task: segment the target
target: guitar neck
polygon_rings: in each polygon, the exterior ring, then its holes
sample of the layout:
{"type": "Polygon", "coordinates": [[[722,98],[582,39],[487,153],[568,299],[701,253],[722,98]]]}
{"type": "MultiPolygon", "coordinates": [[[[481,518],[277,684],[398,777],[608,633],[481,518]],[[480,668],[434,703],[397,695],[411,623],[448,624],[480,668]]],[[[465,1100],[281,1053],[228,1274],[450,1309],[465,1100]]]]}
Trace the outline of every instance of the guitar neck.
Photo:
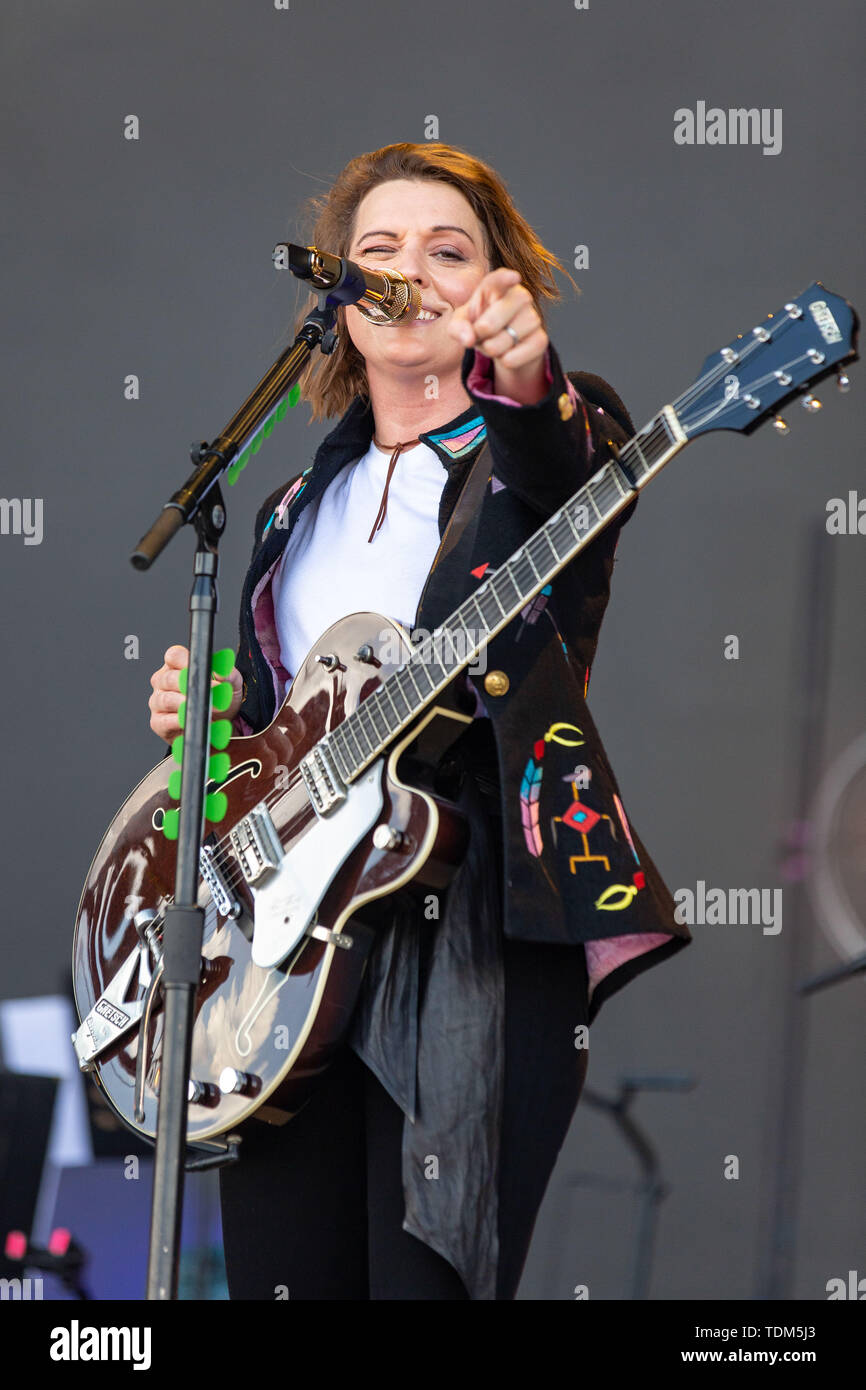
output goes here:
{"type": "Polygon", "coordinates": [[[326,746],[344,783],[352,783],[460,672],[474,662],[491,638],[508,625],[524,607],[633,500],[639,490],[689,441],[672,406],[667,406],[607,462],[523,545],[480,584],[440,627],[417,643],[410,658],[396,670],[338,726],[320,742],[326,746]]]}

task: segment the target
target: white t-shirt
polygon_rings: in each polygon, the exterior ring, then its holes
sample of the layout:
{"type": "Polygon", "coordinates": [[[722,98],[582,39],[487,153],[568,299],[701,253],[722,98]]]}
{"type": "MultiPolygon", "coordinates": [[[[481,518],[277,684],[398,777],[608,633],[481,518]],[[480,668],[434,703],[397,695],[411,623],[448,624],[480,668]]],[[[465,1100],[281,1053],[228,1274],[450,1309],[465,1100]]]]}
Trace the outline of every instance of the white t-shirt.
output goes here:
{"type": "Polygon", "coordinates": [[[438,509],[447,474],[444,464],[431,448],[422,442],[399,453],[389,487],[385,520],[371,542],[367,541],[379,510],[391,454],[372,443],[366,455],[340,471],[316,501],[309,504],[296,523],[272,582],[275,618],[283,665],[293,677],[323,632],[333,623],[353,612],[377,611],[411,629],[420,595],[439,544],[438,509]]]}

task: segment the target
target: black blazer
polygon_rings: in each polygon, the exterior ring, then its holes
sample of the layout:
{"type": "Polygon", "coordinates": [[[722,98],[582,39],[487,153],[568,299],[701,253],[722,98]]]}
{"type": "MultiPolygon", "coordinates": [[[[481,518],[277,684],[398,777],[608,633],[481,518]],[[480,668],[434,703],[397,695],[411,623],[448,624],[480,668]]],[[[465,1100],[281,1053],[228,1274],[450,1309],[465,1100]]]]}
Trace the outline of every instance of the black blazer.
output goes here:
{"type": "MultiPolygon", "coordinates": [[[[635,500],[553,580],[551,585],[487,646],[487,671],[469,676],[488,713],[495,740],[504,844],[506,935],[517,939],[574,944],[631,934],[669,932],[668,942],[615,968],[593,991],[592,1017],[608,997],[638,973],[683,948],[692,938],[687,926],[676,921],[674,901],[627,816],[619,788],[584,697],[607,602],[618,532],[635,511],[635,500]]],[[[438,520],[442,536],[469,470],[486,439],[493,469],[479,504],[427,578],[414,623],[432,631],[611,456],[606,441],[623,444],[635,430],[621,399],[603,379],[587,373],[567,373],[580,399],[575,409],[555,348],[550,345],[551,387],[541,402],[518,408],[471,393],[466,382],[476,354],[466,349],[461,378],[473,404],[445,426],[420,436],[440,456],[447,473],[438,520]]],[[[357,398],[318,448],[313,464],[295,478],[288,512],[275,524],[275,510],[288,493],[285,485],[268,498],[257,516],[253,553],[242,596],[238,664],[246,683],[241,715],[255,731],[264,728],[276,714],[273,681],[253,626],[252,599],[256,587],[279,559],[297,519],[341,469],[367,452],[374,430],[370,405],[357,398]]]]}

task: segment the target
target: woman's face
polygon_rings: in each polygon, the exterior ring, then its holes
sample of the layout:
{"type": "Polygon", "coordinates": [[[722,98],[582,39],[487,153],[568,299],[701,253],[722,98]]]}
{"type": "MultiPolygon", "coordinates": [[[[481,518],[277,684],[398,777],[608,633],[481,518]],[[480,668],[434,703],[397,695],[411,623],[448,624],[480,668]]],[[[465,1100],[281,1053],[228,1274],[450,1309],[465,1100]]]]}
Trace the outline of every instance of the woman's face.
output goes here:
{"type": "Polygon", "coordinates": [[[453,310],[467,301],[490,267],[485,254],[483,228],[463,194],[453,186],[438,181],[399,179],[377,185],[361,200],[356,213],[349,258],[366,267],[396,269],[419,286],[423,307],[438,314],[432,321],[422,317],[403,324],[374,325],[353,305],[345,310],[348,335],[365,360],[369,378],[391,373],[399,376],[416,369],[421,378],[433,374],[441,378],[460,372],[465,347],[447,332],[453,310]]]}

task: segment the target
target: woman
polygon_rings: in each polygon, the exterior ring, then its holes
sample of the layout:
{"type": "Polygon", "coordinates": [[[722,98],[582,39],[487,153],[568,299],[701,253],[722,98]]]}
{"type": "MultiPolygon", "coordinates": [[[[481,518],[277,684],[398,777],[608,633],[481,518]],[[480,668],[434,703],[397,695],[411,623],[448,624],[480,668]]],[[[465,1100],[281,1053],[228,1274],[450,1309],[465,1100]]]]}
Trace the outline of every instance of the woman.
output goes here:
{"type": "MultiPolygon", "coordinates": [[[[468,854],[432,921],[413,903],[394,899],[379,930],[348,1041],[307,1106],[282,1129],[249,1125],[241,1163],[221,1174],[224,1239],[232,1298],[514,1299],[544,1192],[579,1098],[587,1067],[587,1027],[605,998],[636,974],[688,944],[688,930],[675,922],[673,901],[631,826],[584,698],[609,584],[618,529],[635,508],[632,504],[489,644],[487,667],[462,680],[475,718],[437,768],[440,788],[460,800],[472,826],[468,854]]],[[[364,264],[397,269],[419,287],[424,311],[409,325],[373,325],[354,307],[338,311],[339,343],[332,356],[313,360],[301,385],[314,417],[340,415],[309,467],[261,508],[241,608],[241,638],[231,715],[241,734],[265,728],[282,701],[287,683],[325,628],[349,612],[370,610],[431,631],[602,465],[633,428],[618,396],[599,377],[563,371],[545,330],[540,302],[559,296],[550,271],[561,263],[540,244],[491,167],[451,146],[397,144],[352,160],[316,209],[313,244],[364,264]]],[[[152,678],[151,727],[165,740],[174,737],[185,648],[173,646],[152,678]]]]}

